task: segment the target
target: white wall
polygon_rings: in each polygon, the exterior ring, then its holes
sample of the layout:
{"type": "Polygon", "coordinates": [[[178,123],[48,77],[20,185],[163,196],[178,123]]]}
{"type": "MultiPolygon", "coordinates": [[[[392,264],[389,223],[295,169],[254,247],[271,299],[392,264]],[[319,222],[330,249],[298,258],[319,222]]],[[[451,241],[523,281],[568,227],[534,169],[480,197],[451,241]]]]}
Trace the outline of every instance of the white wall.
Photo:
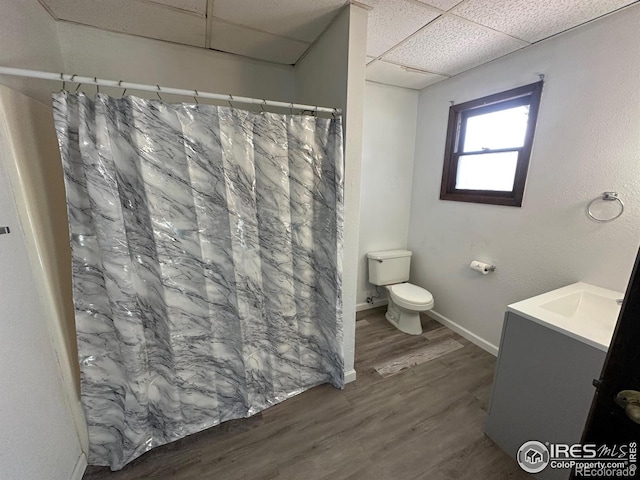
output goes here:
{"type": "Polygon", "coordinates": [[[638,39],[640,4],[425,89],[420,93],[409,246],[414,252],[412,281],[430,290],[435,297],[435,311],[464,328],[488,349],[498,346],[505,305],[577,281],[582,281],[621,291],[626,287],[640,239],[640,43],[638,39]],[[449,101],[461,102],[537,81],[537,73],[545,73],[546,77],[522,208],[442,201],[439,197],[449,101]],[[600,224],[589,220],[584,213],[587,203],[608,190],[617,190],[626,204],[625,214],[613,223],[600,224]],[[498,265],[495,273],[483,276],[469,270],[466,265],[474,258],[498,265]]]}
{"type": "Polygon", "coordinates": [[[52,108],[7,87],[0,86],[0,121],[4,130],[1,147],[5,153],[5,168],[11,184],[11,189],[25,237],[25,246],[31,263],[23,268],[30,268],[34,276],[34,285],[47,313],[42,324],[48,329],[80,442],[85,451],[89,446],[85,419],[80,402],[79,368],[77,358],[74,309],[71,294],[71,255],[68,237],[68,224],[65,205],[65,194],[57,140],[52,120],[53,115],[52,108]]]}
{"type": "Polygon", "coordinates": [[[27,241],[17,211],[7,173],[10,151],[7,147],[8,132],[4,119],[0,115],[0,225],[10,227],[12,233],[0,236],[0,303],[2,310],[0,318],[0,383],[2,390],[0,397],[0,468],[2,479],[41,479],[66,480],[71,478],[82,453],[80,444],[73,420],[47,323],[50,319],[38,293],[27,252],[27,241]]]}
{"type": "MultiPolygon", "coordinates": [[[[54,140],[51,108],[24,96],[19,91],[48,105],[52,89],[59,88],[57,83],[11,77],[0,76],[0,88],[0,223],[11,227],[12,234],[0,237],[0,267],[4,273],[0,281],[0,301],[2,305],[0,347],[0,379],[2,387],[0,402],[2,432],[0,436],[0,470],[3,478],[45,478],[68,479],[81,459],[82,430],[86,431],[67,349],[75,344],[75,334],[72,344],[63,330],[74,320],[62,317],[59,304],[47,303],[51,299],[42,287],[44,277],[36,242],[46,237],[36,237],[26,211],[22,186],[19,181],[18,163],[24,160],[22,174],[30,178],[41,175],[45,184],[48,168],[41,172],[32,172],[27,167],[56,157],[57,144],[54,140]],[[42,138],[38,134],[48,129],[49,137],[42,138]]],[[[63,64],[54,21],[37,1],[18,0],[3,3],[0,19],[0,65],[62,72],[63,64]]],[[[46,217],[46,221],[53,222],[58,218],[46,217]]]]}
{"type": "Polygon", "coordinates": [[[354,360],[355,356],[355,316],[357,281],[357,270],[362,144],[366,46],[367,10],[359,6],[349,4],[296,66],[296,102],[325,106],[339,106],[344,112],[345,197],[344,214],[343,297],[345,378],[348,382],[355,380],[354,360]]]}
{"type": "MultiPolygon", "coordinates": [[[[365,89],[363,154],[362,161],[358,273],[357,309],[367,308],[366,297],[375,294],[375,287],[368,283],[367,252],[403,248],[407,247],[416,130],[418,91],[367,82],[365,89]]],[[[385,290],[380,288],[381,298],[386,298],[385,290]]]]}
{"type": "MultiPolygon", "coordinates": [[[[57,37],[55,21],[36,0],[13,0],[2,2],[0,20],[0,66],[43,70],[57,72],[62,71],[62,57],[57,37]]],[[[44,103],[50,102],[50,93],[56,82],[44,82],[40,80],[35,80],[4,76],[0,76],[0,83],[20,91],[44,103]]]]}
{"type": "MultiPolygon", "coordinates": [[[[292,102],[295,90],[295,77],[293,67],[254,60],[229,54],[150,39],[115,33],[65,22],[58,22],[59,39],[63,54],[65,72],[111,79],[212,92],[292,102]]],[[[165,101],[192,101],[192,99],[166,95],[165,101]]],[[[128,93],[147,98],[156,95],[137,91],[128,93]]],[[[100,89],[113,95],[120,95],[122,90],[100,89]]],[[[88,85],[85,91],[95,93],[95,87],[88,85]]]]}

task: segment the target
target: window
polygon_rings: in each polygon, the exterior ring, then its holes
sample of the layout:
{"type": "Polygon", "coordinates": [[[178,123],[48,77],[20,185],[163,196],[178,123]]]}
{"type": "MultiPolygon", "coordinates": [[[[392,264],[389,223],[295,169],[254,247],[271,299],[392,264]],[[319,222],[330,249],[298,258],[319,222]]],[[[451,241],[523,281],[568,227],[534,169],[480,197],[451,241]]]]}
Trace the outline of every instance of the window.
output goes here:
{"type": "Polygon", "coordinates": [[[450,107],[440,199],[448,200],[514,206],[521,207],[543,82],[539,82],[450,107]]]}

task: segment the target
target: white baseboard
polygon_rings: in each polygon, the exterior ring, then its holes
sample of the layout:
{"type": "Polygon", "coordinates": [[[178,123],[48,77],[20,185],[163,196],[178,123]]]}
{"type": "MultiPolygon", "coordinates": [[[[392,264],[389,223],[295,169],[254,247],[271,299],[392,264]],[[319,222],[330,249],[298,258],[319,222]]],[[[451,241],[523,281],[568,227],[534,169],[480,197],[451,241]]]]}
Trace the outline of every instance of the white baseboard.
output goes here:
{"type": "Polygon", "coordinates": [[[82,453],[77,461],[70,480],[82,480],[83,477],[88,464],[87,463],[87,459],[84,453],[82,453]]]}
{"type": "Polygon", "coordinates": [[[384,298],[382,299],[375,300],[373,304],[366,303],[360,303],[356,305],[356,312],[362,311],[375,308],[382,306],[386,306],[388,303],[388,298],[384,298]]]}
{"type": "Polygon", "coordinates": [[[440,323],[454,331],[489,353],[497,357],[498,353],[498,347],[492,344],[479,336],[442,315],[432,310],[425,313],[432,317],[440,323]]]}
{"type": "Polygon", "coordinates": [[[346,371],[344,373],[344,383],[347,384],[352,382],[356,380],[356,373],[355,369],[350,369],[352,370],[346,371]]]}

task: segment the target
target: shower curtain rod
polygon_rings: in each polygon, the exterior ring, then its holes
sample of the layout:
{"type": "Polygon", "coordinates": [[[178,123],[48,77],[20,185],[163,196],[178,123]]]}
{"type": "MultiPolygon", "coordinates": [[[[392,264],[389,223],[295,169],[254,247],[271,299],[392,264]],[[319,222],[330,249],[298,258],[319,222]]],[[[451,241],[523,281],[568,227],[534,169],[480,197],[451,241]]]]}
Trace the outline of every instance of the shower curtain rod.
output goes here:
{"type": "Polygon", "coordinates": [[[0,75],[6,75],[76,83],[118,88],[152,92],[159,94],[169,94],[205,98],[247,104],[279,107],[307,111],[341,114],[341,109],[261,99],[206,92],[201,92],[195,89],[191,90],[128,82],[81,76],[74,74],[57,73],[15,68],[0,66],[0,75]]]}

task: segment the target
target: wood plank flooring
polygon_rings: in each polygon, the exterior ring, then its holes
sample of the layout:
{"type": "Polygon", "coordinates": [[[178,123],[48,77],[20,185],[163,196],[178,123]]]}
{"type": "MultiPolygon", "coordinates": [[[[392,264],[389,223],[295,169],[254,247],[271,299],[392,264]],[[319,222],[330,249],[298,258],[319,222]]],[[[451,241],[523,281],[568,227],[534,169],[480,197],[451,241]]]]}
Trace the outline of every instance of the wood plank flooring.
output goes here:
{"type": "Polygon", "coordinates": [[[495,358],[429,317],[423,317],[424,334],[420,336],[410,336],[400,332],[385,321],[383,308],[360,313],[356,326],[356,362],[357,380],[340,391],[326,385],[314,388],[250,418],[229,422],[148,452],[118,472],[112,472],[106,467],[89,467],[83,480],[135,480],[139,479],[302,480],[481,480],[530,479],[515,462],[483,435],[483,427],[495,363],[495,358]],[[385,365],[394,365],[393,372],[383,377],[375,369],[385,365]],[[450,346],[461,345],[452,350],[443,347],[443,340],[450,346]],[[427,359],[415,365],[415,356],[427,359]]]}
{"type": "Polygon", "coordinates": [[[401,371],[434,359],[463,347],[464,346],[453,338],[445,338],[440,341],[430,342],[424,346],[400,355],[395,358],[386,361],[376,366],[375,369],[380,375],[384,377],[395,374],[401,371]]]}

